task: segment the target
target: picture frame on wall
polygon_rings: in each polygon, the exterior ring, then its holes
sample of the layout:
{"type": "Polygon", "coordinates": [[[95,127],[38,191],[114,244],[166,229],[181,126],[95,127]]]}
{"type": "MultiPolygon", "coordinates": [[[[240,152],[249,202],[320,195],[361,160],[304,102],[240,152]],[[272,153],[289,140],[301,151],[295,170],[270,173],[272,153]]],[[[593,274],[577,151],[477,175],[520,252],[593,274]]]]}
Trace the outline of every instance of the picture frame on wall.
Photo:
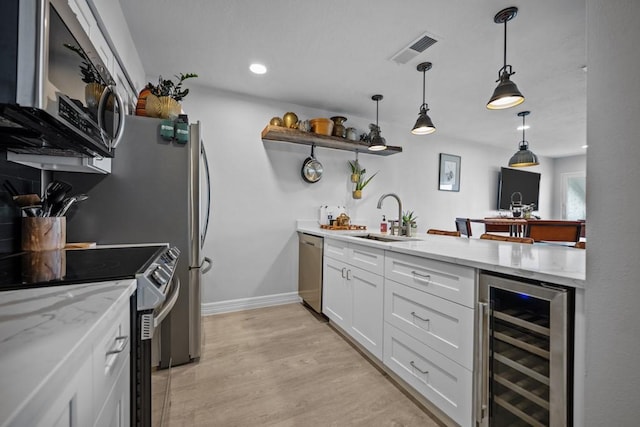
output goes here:
{"type": "Polygon", "coordinates": [[[461,157],[459,156],[442,153],[440,153],[439,180],[439,184],[438,189],[441,191],[449,191],[458,192],[460,188],[460,175],[461,157]]]}

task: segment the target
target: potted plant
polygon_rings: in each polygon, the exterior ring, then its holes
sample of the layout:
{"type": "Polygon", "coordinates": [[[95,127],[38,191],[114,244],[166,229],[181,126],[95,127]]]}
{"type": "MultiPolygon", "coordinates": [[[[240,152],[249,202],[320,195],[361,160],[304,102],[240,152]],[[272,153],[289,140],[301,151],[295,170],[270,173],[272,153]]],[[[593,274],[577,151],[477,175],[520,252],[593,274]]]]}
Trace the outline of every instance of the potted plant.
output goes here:
{"type": "Polygon", "coordinates": [[[181,107],[180,102],[189,94],[189,89],[181,86],[186,79],[198,77],[196,73],[180,73],[180,76],[174,76],[178,79],[177,83],[170,79],[164,79],[160,75],[157,86],[149,82],[140,93],[138,99],[138,104],[136,108],[136,114],[163,118],[175,118],[181,113],[181,107]]]}
{"type": "Polygon", "coordinates": [[[377,172],[367,179],[365,179],[365,174],[366,170],[364,169],[363,168],[358,176],[358,179],[356,183],[355,189],[352,194],[353,198],[356,199],[361,199],[362,195],[362,191],[366,185],[374,178],[377,173],[377,172]]]}
{"type": "Polygon", "coordinates": [[[359,176],[362,173],[366,172],[366,170],[361,169],[360,165],[357,159],[354,161],[350,161],[348,162],[350,166],[351,170],[351,182],[356,183],[358,182],[359,176]]]}
{"type": "Polygon", "coordinates": [[[416,222],[417,216],[414,215],[414,211],[405,211],[402,216],[403,228],[407,231],[407,235],[411,236],[415,236],[417,232],[417,224],[416,222]]]}
{"type": "Polygon", "coordinates": [[[65,42],[64,46],[76,53],[82,58],[82,62],[80,68],[83,83],[86,83],[85,90],[85,99],[87,107],[94,108],[96,107],[104,90],[105,85],[101,76],[91,62],[83,49],[78,46],[66,43],[65,42]]]}

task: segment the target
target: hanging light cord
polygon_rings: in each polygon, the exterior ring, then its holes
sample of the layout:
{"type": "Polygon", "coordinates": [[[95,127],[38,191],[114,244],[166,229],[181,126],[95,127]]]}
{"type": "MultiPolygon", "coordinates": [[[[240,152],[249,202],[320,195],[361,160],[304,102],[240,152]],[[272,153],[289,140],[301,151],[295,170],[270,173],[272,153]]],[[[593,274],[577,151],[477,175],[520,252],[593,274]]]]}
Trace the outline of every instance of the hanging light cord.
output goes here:
{"type": "Polygon", "coordinates": [[[378,121],[378,110],[379,100],[376,100],[376,127],[379,128],[378,121]]]}
{"type": "Polygon", "coordinates": [[[523,122],[523,126],[522,130],[523,134],[522,141],[525,142],[526,142],[525,139],[525,115],[522,116],[523,122]]]}
{"type": "Polygon", "coordinates": [[[425,84],[426,78],[425,79],[426,74],[426,70],[423,70],[423,100],[422,104],[420,108],[421,112],[424,110],[425,114],[428,109],[428,105],[427,105],[425,100],[426,82],[425,84]]]}
{"type": "Polygon", "coordinates": [[[509,77],[515,73],[510,65],[507,65],[507,24],[508,20],[504,20],[504,38],[503,61],[503,66],[498,72],[498,79],[495,81],[498,82],[502,79],[503,74],[509,77]]]}

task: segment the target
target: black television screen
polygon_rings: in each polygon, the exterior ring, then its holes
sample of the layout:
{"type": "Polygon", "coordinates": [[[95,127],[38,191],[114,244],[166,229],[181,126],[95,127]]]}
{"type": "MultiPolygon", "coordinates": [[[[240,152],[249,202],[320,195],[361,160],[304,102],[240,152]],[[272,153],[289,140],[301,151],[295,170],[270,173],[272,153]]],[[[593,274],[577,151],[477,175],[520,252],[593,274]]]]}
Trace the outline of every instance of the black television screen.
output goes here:
{"type": "MultiPolygon", "coordinates": [[[[499,178],[498,201],[498,210],[509,210],[511,205],[512,195],[517,192],[522,193],[522,203],[527,205],[531,204],[535,205],[534,210],[539,210],[539,197],[540,173],[530,172],[502,167],[499,178]]],[[[513,199],[517,202],[519,198],[517,194],[513,199]]]]}

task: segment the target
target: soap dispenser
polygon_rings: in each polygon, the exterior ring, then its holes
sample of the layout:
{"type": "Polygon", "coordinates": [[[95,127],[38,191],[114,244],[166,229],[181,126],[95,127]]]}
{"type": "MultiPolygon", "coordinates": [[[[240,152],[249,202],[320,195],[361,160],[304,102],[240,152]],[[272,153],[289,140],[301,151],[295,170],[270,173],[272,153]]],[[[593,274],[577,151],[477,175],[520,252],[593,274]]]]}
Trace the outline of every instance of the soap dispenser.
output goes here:
{"type": "Polygon", "coordinates": [[[387,232],[387,223],[385,215],[383,215],[382,220],[382,221],[380,224],[380,232],[384,234],[388,233],[387,232]]]}

